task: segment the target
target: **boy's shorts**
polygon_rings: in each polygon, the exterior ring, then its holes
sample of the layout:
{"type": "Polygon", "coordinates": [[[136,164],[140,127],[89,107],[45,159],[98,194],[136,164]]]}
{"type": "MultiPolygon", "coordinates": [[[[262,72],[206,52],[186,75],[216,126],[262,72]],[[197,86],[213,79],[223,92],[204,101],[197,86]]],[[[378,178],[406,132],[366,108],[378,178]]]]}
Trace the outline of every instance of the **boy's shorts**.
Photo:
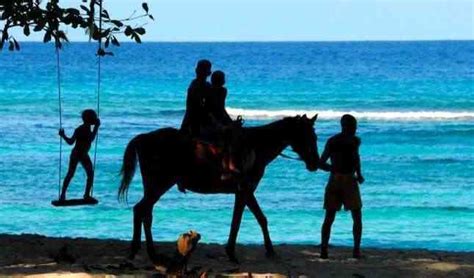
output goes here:
{"type": "Polygon", "coordinates": [[[324,209],[329,210],[334,210],[339,211],[344,203],[344,210],[357,210],[362,208],[362,203],[358,184],[355,177],[353,175],[341,174],[331,174],[327,185],[325,190],[324,205],[324,209]]]}

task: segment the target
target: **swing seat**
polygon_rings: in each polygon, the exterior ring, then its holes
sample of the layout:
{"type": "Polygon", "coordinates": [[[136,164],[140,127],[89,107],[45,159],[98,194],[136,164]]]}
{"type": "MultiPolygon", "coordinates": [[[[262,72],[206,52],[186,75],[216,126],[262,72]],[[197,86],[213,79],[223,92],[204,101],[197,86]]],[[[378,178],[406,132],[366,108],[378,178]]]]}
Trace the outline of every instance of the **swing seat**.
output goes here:
{"type": "Polygon", "coordinates": [[[87,199],[79,199],[59,200],[54,200],[50,203],[54,206],[59,207],[75,206],[88,205],[94,205],[98,204],[98,200],[94,198],[89,198],[87,199]]]}

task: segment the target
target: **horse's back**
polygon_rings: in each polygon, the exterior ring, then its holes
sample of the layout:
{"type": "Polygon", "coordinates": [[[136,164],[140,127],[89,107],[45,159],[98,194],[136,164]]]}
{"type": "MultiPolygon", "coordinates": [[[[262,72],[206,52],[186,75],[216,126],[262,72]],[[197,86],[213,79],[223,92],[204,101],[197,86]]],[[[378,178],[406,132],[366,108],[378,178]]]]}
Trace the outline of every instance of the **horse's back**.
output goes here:
{"type": "Polygon", "coordinates": [[[161,165],[167,165],[171,167],[177,164],[181,161],[186,160],[192,150],[189,137],[176,128],[162,128],[150,132],[141,134],[136,137],[139,142],[138,152],[140,157],[145,158],[154,164],[157,163],[161,165]]]}

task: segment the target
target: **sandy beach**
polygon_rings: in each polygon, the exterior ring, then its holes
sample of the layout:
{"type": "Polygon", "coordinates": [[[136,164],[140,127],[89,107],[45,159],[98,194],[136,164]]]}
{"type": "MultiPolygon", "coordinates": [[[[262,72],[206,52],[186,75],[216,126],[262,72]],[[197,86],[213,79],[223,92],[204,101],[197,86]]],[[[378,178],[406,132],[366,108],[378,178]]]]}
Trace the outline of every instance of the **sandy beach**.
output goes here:
{"type": "MultiPolygon", "coordinates": [[[[320,260],[318,250],[315,246],[301,245],[276,245],[278,257],[273,259],[264,258],[264,247],[255,245],[239,245],[237,249],[241,264],[235,264],[228,261],[221,244],[199,244],[189,261],[188,269],[195,269],[197,273],[207,273],[202,277],[249,277],[248,272],[254,277],[366,277],[474,277],[474,252],[452,252],[402,249],[364,249],[364,258],[360,260],[350,259],[351,252],[350,248],[332,247],[329,260],[320,260]],[[274,275],[259,275],[270,273],[274,275]]],[[[126,259],[129,241],[74,238],[53,238],[36,235],[0,235],[0,276],[47,276],[100,277],[111,275],[129,275],[136,277],[159,275],[155,267],[149,260],[143,248],[133,262],[126,259]]],[[[175,243],[165,242],[156,242],[158,253],[172,256],[176,250],[175,243]]]]}

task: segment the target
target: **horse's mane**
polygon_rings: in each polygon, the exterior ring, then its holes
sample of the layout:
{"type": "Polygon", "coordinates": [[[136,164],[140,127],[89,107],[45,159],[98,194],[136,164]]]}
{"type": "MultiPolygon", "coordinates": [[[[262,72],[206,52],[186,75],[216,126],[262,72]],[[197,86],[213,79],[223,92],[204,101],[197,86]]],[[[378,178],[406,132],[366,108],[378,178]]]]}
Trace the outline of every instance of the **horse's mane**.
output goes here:
{"type": "Polygon", "coordinates": [[[260,126],[244,127],[245,132],[246,131],[250,131],[250,132],[254,131],[273,130],[277,128],[285,125],[288,124],[296,118],[292,117],[285,117],[282,119],[280,119],[267,124],[261,125],[260,126]]]}
{"type": "Polygon", "coordinates": [[[281,137],[281,135],[288,136],[292,132],[288,128],[295,118],[293,117],[285,117],[285,118],[278,120],[272,122],[264,125],[249,127],[243,127],[243,133],[246,139],[251,141],[255,140],[259,141],[263,138],[264,141],[268,140],[269,138],[277,136],[277,137],[281,137]]]}

